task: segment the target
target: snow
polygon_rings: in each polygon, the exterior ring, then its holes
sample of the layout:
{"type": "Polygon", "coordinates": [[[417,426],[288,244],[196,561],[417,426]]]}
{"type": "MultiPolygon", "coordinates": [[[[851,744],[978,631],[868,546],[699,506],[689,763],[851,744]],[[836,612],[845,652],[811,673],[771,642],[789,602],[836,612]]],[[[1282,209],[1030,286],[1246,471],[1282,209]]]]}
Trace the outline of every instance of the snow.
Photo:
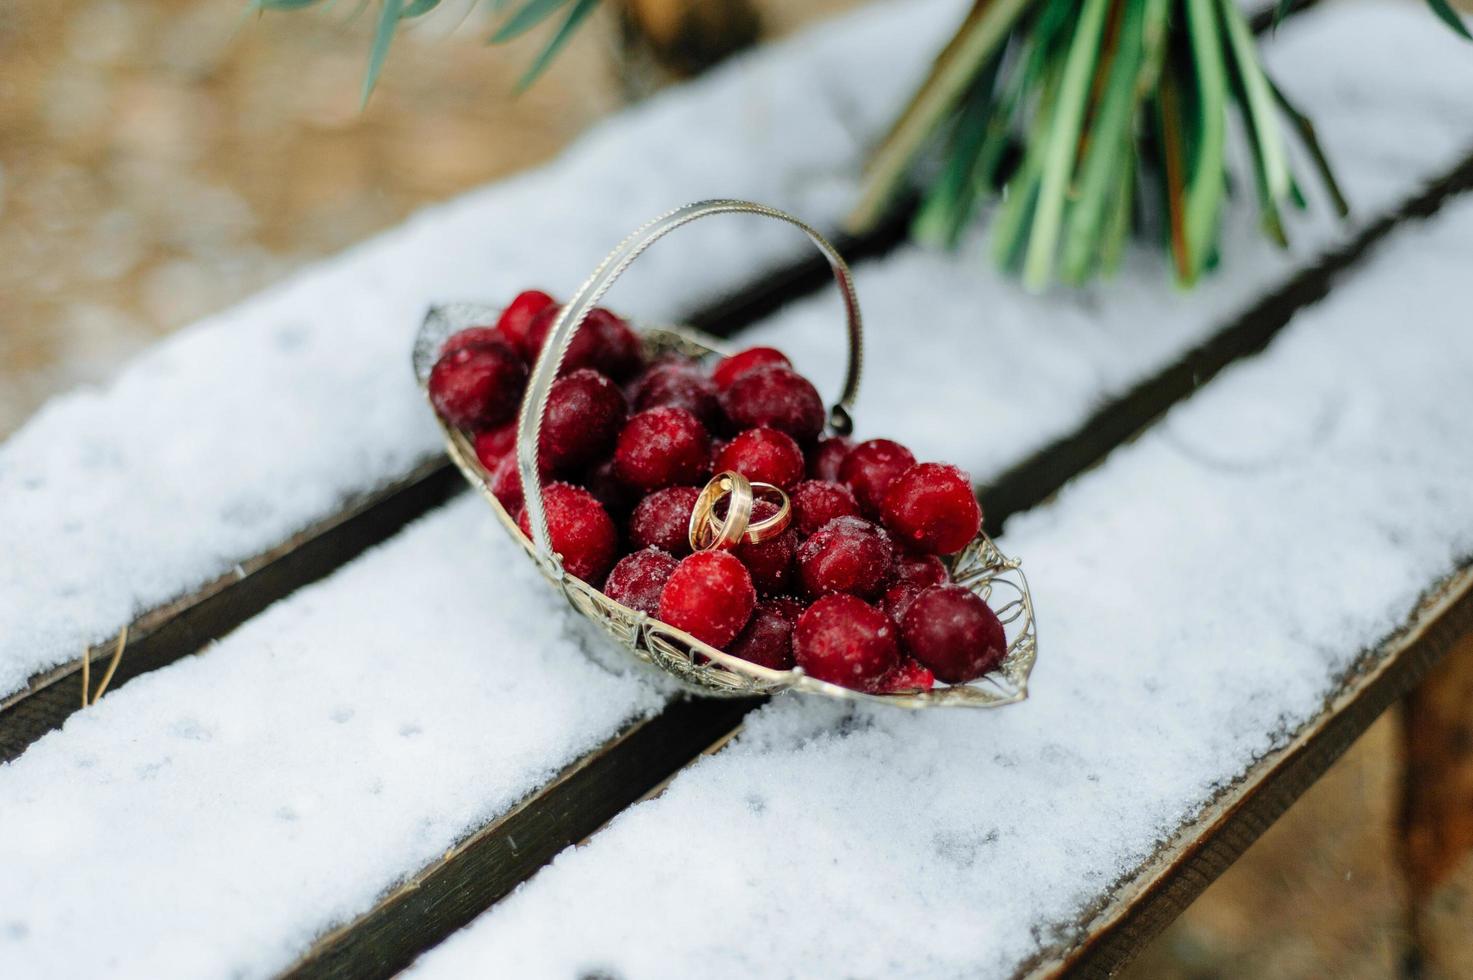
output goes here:
{"type": "Polygon", "coordinates": [[[1473,444],[1467,437],[1473,410],[1473,333],[1468,330],[1463,281],[1473,256],[1473,201],[1461,200],[1430,224],[1405,227],[1323,304],[1302,313],[1263,355],[1236,365],[1049,503],[1010,522],[1001,547],[1025,558],[1039,617],[1040,655],[1028,703],[991,713],[918,713],[781,698],[752,715],[733,744],[683,771],[660,798],[634,807],[418,963],[415,980],[465,976],[747,977],[756,975],[953,977],[1008,976],[1044,945],[1073,937],[1072,924],[1236,777],[1318,712],[1352,662],[1402,623],[1423,591],[1473,556],[1473,444]]]}
{"type": "MultiPolygon", "coordinates": [[[[980,238],[958,256],[909,247],[855,271],[866,324],[866,370],[854,416],[859,431],[898,439],[923,458],[952,460],[984,483],[1050,441],[1073,432],[1089,414],[1226,326],[1243,310],[1398,205],[1415,185],[1447,172],[1473,150],[1473,66],[1469,46],[1416,5],[1341,3],[1322,6],[1288,21],[1263,47],[1278,83],[1312,116],[1354,209],[1349,224],[1342,224],[1322,199],[1291,224],[1294,248],[1288,259],[1264,240],[1253,201],[1240,199],[1229,206],[1221,266],[1190,294],[1176,289],[1165,274],[1159,249],[1134,249],[1118,277],[1083,289],[1028,296],[997,273],[980,238]]],[[[843,331],[837,292],[830,289],[788,308],[749,335],[750,342],[779,346],[832,398],[841,383],[843,331]]],[[[1308,190],[1318,187],[1310,168],[1299,168],[1308,190]]]]}
{"type": "MultiPolygon", "coordinates": [[[[864,149],[887,124],[964,5],[958,0],[876,6],[759,52],[598,126],[552,165],[447,203],[252,300],[180,332],[126,366],[111,384],[54,400],[0,449],[0,698],[21,688],[30,676],[77,657],[83,644],[104,641],[138,614],[192,591],[339,509],[348,498],[386,485],[437,453],[438,439],[407,368],[410,339],[431,301],[503,299],[532,284],[569,293],[630,229],[675,205],[710,196],[746,196],[797,212],[820,225],[834,225],[847,206],[864,149]]],[[[730,219],[683,231],[684,249],[657,248],[613,298],[622,309],[654,319],[674,316],[703,299],[721,295],[808,248],[801,236],[772,222],[730,219]]]]}
{"type": "Polygon", "coordinates": [[[574,650],[584,625],[523,557],[482,501],[467,496],[322,581],[279,603],[207,651],[119,688],[0,772],[0,977],[187,977],[272,975],[289,965],[321,931],[367,910],[378,895],[612,736],[616,729],[666,702],[655,685],[597,667],[574,650]]]}

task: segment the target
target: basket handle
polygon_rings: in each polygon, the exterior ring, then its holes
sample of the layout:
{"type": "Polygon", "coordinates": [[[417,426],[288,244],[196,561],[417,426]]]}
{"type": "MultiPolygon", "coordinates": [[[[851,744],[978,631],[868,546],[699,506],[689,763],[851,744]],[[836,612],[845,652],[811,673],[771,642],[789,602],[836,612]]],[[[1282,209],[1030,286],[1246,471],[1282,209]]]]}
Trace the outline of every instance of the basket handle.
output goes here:
{"type": "Polygon", "coordinates": [[[701,218],[717,214],[753,214],[780,220],[801,229],[826,257],[843,297],[848,331],[848,361],[843,391],[829,412],[829,428],[846,436],[852,428],[851,412],[858,388],[862,357],[862,322],[851,273],[840,253],[817,230],[792,215],[764,205],[738,200],[717,199],[692,203],[659,216],[631,234],[610,253],[561,310],[535,363],[519,412],[516,449],[518,465],[531,532],[538,560],[559,580],[563,574],[561,563],[551,546],[537,460],[540,430],[550,390],[573,336],[589,314],[628,266],[655,242],[675,229],[701,218]]]}

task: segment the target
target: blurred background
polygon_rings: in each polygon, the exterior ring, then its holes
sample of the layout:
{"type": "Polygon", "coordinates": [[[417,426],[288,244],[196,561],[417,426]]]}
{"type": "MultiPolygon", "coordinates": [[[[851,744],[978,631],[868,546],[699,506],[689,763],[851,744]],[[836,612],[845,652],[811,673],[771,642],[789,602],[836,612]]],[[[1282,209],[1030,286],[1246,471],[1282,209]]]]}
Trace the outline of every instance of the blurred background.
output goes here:
{"type": "MultiPolygon", "coordinates": [[[[0,5],[0,435],[9,433],[52,393],[109,375],[118,363],[160,335],[240,299],[312,261],[394,224],[419,207],[545,160],[597,119],[746,43],[776,37],[855,4],[852,0],[630,0],[621,11],[601,9],[533,88],[517,98],[510,92],[540,41],[485,48],[487,24],[453,4],[403,30],[369,105],[359,106],[372,17],[353,16],[350,2],[304,13],[256,17],[231,0],[13,0],[0,5]]],[[[1473,976],[1473,866],[1454,870],[1414,902],[1402,852],[1403,716],[1391,711],[1131,968],[1132,977],[1342,977],[1473,976]],[[1425,955],[1410,955],[1414,925],[1425,955]]]]}

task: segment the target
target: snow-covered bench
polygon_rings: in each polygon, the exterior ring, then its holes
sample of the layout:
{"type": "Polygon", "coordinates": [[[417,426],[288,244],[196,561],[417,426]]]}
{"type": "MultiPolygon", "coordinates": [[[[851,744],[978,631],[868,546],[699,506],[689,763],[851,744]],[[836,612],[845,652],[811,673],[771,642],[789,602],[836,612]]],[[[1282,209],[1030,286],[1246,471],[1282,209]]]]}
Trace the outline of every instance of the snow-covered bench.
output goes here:
{"type": "MultiPolygon", "coordinates": [[[[994,519],[1035,504],[1187,391],[1180,379],[1208,375],[1288,328],[1267,354],[1234,368],[1054,501],[1008,525],[1008,542],[1028,559],[1048,637],[1034,701],[995,715],[911,718],[783,700],[747,717],[745,735],[567,857],[422,965],[446,975],[611,972],[634,976],[745,972],[759,954],[787,973],[872,972],[890,956],[940,972],[1001,972],[1120,958],[1295,795],[1468,620],[1458,563],[1471,549],[1464,388],[1473,353],[1447,314],[1473,245],[1467,204],[1366,254],[1407,211],[1430,210],[1468,184],[1473,110],[1456,96],[1473,81],[1473,61],[1419,10],[1353,5],[1303,15],[1269,43],[1277,74],[1313,109],[1358,209],[1355,223],[1305,222],[1290,261],[1263,252],[1240,214],[1219,275],[1194,295],[1176,295],[1145,260],[1098,292],[1023,300],[970,253],[948,258],[903,247],[857,268],[873,360],[857,419],[973,469],[994,519]],[[829,949],[829,920],[804,930],[794,883],[855,903],[829,949]],[[1376,326],[1417,309],[1396,350],[1381,352],[1376,326]],[[897,902],[888,927],[859,898],[867,880],[897,902]],[[976,364],[994,364],[990,397],[971,383],[976,364]],[[937,937],[921,955],[888,932],[937,937]],[[1221,587],[1184,599],[1179,582],[1221,587]],[[1068,719],[1118,720],[1096,733],[1068,719]],[[1332,286],[1329,304],[1294,314],[1332,286]],[[1088,860],[1048,860],[1066,846],[1088,860]]],[[[400,483],[437,465],[403,350],[420,307],[431,298],[502,293],[535,279],[566,290],[610,241],[677,195],[744,192],[832,221],[865,140],[882,122],[958,6],[936,3],[865,10],[812,42],[767,51],[606,127],[552,169],[471,197],[158,349],[108,391],[61,402],[0,450],[0,544],[28,562],[0,591],[0,686],[14,692],[1,716],[0,848],[0,975],[362,975],[401,967],[729,732],[750,706],[678,701],[644,678],[607,674],[579,657],[577,626],[469,497],[439,509],[314,586],[285,576],[240,600],[309,542],[328,542],[312,569],[327,569],[439,498],[400,483]],[[33,681],[153,606],[155,637],[179,633],[141,675],[39,742],[81,693],[32,711],[65,685],[33,681]],[[709,147],[648,180],[619,166],[641,144],[665,145],[719,98],[768,121],[720,152],[776,161],[760,175],[710,170],[709,147]],[[902,67],[794,108],[782,86],[883,47],[902,67]],[[621,189],[631,208],[560,211],[498,260],[502,229],[587,186],[621,189]],[[189,499],[172,472],[199,459],[226,425],[253,448],[189,499]],[[220,631],[174,625],[205,591],[242,627],[188,660],[164,666],[220,631]],[[835,138],[810,151],[788,145],[780,131],[812,128],[835,138]],[[299,383],[287,405],[249,410],[284,377],[299,383]],[[110,438],[123,441],[100,476],[81,469],[110,438]],[[223,372],[244,376],[240,401],[217,398],[223,372]],[[231,585],[230,565],[256,557],[259,569],[231,585]],[[260,616],[248,603],[293,592],[260,616]]],[[[656,252],[622,301],[642,315],[676,314],[789,260],[797,243],[737,224],[704,240],[705,253],[656,252]]],[[[753,327],[822,376],[835,300],[816,295],[753,327]]]]}

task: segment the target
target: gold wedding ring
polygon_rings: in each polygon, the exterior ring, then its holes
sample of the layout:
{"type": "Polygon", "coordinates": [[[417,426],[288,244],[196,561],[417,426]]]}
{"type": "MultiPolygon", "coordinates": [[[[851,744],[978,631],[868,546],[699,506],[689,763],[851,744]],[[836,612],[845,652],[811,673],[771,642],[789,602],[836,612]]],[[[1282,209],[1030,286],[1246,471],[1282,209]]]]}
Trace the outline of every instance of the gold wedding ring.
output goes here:
{"type": "Polygon", "coordinates": [[[753,483],[736,471],[726,471],[714,477],[702,490],[693,508],[688,527],[688,540],[695,551],[733,548],[742,542],[757,543],[781,533],[791,524],[791,504],[785,492],[778,487],[764,482],[753,483]],[[779,508],[775,514],[755,523],[750,522],[758,496],[774,498],[779,508]],[[729,498],[724,516],[718,515],[717,508],[723,498],[729,498]]]}

